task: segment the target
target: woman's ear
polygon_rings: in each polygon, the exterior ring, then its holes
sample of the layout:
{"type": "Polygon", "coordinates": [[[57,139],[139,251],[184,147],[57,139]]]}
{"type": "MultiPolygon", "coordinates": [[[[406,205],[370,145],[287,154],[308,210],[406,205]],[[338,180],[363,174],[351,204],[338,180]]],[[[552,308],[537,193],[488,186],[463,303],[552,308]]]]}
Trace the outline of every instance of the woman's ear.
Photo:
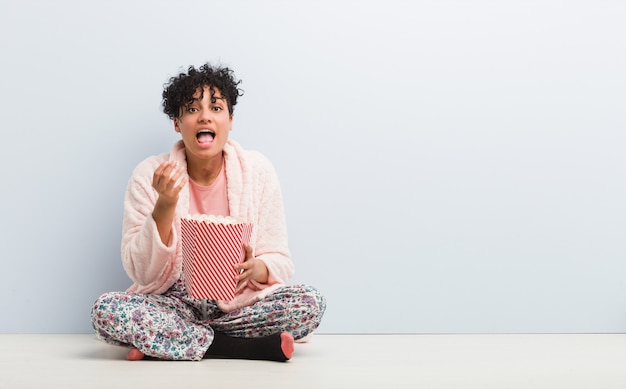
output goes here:
{"type": "Polygon", "coordinates": [[[179,124],[179,122],[178,118],[175,118],[173,119],[175,131],[179,133],[181,132],[179,124]]]}

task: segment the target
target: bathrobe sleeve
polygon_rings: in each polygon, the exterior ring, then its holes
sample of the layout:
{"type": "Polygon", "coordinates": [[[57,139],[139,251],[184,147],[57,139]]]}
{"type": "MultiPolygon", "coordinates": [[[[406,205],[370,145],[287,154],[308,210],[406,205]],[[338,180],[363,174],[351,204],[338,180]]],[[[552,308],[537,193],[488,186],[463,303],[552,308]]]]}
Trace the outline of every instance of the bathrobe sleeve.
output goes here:
{"type": "Polygon", "coordinates": [[[124,203],[124,212],[121,251],[123,267],[134,283],[128,290],[130,292],[159,294],[164,292],[179,278],[182,266],[179,254],[177,230],[174,225],[167,245],[162,243],[152,213],[159,194],[152,188],[152,181],[153,173],[160,163],[168,159],[168,154],[147,158],[135,168],[126,188],[124,203]]]}
{"type": "Polygon", "coordinates": [[[254,152],[250,152],[253,165],[258,168],[258,178],[256,191],[257,197],[257,219],[255,223],[257,229],[254,256],[265,263],[269,272],[268,284],[285,283],[294,275],[294,268],[288,247],[288,238],[282,194],[279,181],[273,165],[261,154],[254,152]]]}

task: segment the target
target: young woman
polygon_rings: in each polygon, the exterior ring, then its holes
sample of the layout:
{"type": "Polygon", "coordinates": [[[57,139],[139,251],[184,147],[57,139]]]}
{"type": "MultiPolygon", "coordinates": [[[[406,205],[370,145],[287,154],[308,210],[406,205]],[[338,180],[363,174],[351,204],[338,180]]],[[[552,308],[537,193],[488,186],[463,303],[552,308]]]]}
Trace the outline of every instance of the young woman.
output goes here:
{"type": "Polygon", "coordinates": [[[122,247],[122,264],[134,284],[125,292],[106,293],[97,299],[92,310],[92,320],[97,336],[105,342],[131,346],[126,358],[137,361],[145,356],[174,360],[197,360],[214,357],[285,361],[291,358],[295,341],[303,339],[318,327],[326,306],[325,298],[311,286],[287,284],[294,270],[289,251],[280,184],[273,167],[262,154],[244,149],[229,137],[233,122],[233,109],[242,93],[231,69],[206,63],[198,68],[191,66],[183,73],[171,78],[163,93],[163,111],[173,120],[174,128],[181,136],[170,152],[147,158],[136,167],[129,181],[125,196],[122,247]],[[189,214],[207,214],[229,216],[253,224],[253,231],[244,262],[236,266],[237,295],[230,301],[210,301],[204,306],[186,292],[183,278],[180,218],[189,214]]]}

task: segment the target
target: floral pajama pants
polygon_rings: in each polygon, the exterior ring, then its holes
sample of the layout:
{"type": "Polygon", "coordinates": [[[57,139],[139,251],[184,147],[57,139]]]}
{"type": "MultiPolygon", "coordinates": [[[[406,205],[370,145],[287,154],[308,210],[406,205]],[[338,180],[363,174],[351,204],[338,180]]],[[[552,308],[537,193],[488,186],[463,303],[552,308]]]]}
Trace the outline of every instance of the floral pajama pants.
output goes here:
{"type": "Polygon", "coordinates": [[[234,337],[262,337],[282,332],[290,332],[296,340],[302,339],[318,327],[326,307],[325,298],[314,288],[303,285],[295,285],[283,286],[253,305],[237,309],[229,313],[222,312],[213,301],[207,301],[205,311],[209,314],[203,317],[201,301],[187,296],[183,280],[179,279],[164,295],[117,292],[105,293],[96,300],[92,309],[92,322],[98,338],[110,344],[134,346],[146,355],[169,360],[201,360],[212,342],[214,331],[218,331],[234,337]]]}

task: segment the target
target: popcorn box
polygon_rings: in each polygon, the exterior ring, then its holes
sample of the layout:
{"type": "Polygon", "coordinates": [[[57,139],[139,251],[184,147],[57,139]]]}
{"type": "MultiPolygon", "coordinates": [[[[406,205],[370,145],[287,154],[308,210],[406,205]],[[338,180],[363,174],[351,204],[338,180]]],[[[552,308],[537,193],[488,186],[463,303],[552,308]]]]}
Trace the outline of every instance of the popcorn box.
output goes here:
{"type": "Polygon", "coordinates": [[[237,271],[233,268],[234,264],[242,262],[245,258],[245,250],[244,245],[249,242],[252,231],[252,223],[241,223],[229,217],[198,215],[181,218],[181,231],[183,262],[183,274],[187,292],[192,298],[211,300],[222,300],[229,301],[234,298],[237,281],[236,280],[237,271]]]}

